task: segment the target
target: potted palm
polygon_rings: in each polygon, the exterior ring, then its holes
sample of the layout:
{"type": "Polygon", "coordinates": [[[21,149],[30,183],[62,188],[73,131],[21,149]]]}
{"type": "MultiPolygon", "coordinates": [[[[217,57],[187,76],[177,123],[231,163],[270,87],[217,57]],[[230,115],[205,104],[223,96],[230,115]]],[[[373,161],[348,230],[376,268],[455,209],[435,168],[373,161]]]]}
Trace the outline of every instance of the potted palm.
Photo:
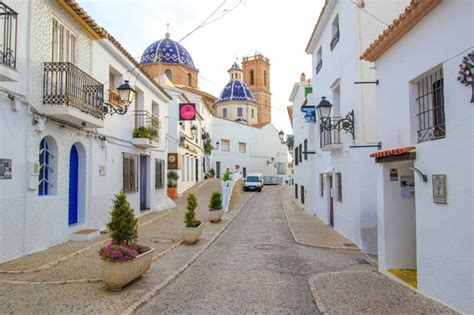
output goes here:
{"type": "Polygon", "coordinates": [[[185,214],[185,219],[184,221],[185,225],[183,229],[183,239],[186,244],[192,244],[196,243],[199,237],[201,236],[202,232],[203,225],[201,221],[196,219],[194,211],[198,204],[196,196],[194,194],[190,193],[187,198],[187,211],[185,214]]]}
{"type": "Polygon", "coordinates": [[[222,205],[222,196],[221,192],[217,191],[216,191],[211,194],[211,198],[209,204],[209,213],[210,221],[213,223],[217,223],[220,221],[223,214],[222,205]]]}
{"type": "Polygon", "coordinates": [[[144,273],[149,270],[152,260],[153,248],[137,242],[137,233],[138,227],[137,220],[134,215],[134,210],[131,209],[125,194],[122,192],[115,196],[111,213],[111,219],[107,226],[110,232],[111,242],[106,245],[99,250],[100,257],[102,261],[102,279],[106,286],[112,290],[116,291],[120,290],[126,285],[139,277],[144,273]]]}
{"type": "Polygon", "coordinates": [[[172,199],[176,198],[177,194],[177,181],[179,177],[177,173],[174,171],[169,171],[167,174],[167,193],[168,197],[172,198],[172,199]]]}

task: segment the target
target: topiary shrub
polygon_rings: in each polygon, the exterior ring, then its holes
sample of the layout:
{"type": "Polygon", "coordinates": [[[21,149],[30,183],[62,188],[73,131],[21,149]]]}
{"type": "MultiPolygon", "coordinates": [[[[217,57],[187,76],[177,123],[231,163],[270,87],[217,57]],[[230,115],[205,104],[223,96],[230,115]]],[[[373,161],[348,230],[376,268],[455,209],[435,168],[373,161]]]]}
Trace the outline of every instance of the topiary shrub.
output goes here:
{"type": "Polygon", "coordinates": [[[168,188],[176,188],[177,186],[177,180],[179,179],[179,175],[174,171],[168,171],[167,176],[167,184],[168,188]]]}
{"type": "Polygon", "coordinates": [[[217,191],[216,191],[211,194],[211,198],[209,204],[209,209],[210,211],[221,210],[222,208],[222,196],[221,192],[217,191]]]}
{"type": "Polygon", "coordinates": [[[185,214],[185,218],[184,222],[186,227],[193,227],[191,228],[198,227],[201,223],[201,221],[196,219],[194,211],[198,205],[197,199],[195,195],[191,193],[190,193],[187,198],[187,211],[185,214]]]}
{"type": "Polygon", "coordinates": [[[111,219],[107,226],[109,228],[110,234],[112,241],[118,244],[124,244],[129,245],[137,239],[137,235],[138,225],[136,217],[135,219],[133,208],[132,210],[129,203],[127,200],[126,195],[122,192],[118,193],[120,194],[115,195],[113,202],[113,207],[111,213],[111,219]]]}

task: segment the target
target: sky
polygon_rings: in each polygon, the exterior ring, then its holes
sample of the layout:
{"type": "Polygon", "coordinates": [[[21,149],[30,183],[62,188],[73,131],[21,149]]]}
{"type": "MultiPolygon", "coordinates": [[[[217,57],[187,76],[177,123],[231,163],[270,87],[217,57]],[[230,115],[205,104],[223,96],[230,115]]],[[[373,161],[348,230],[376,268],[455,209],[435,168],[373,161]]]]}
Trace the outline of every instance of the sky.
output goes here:
{"type": "Polygon", "coordinates": [[[219,7],[211,20],[223,15],[224,10],[230,11],[221,18],[196,31],[180,42],[191,55],[195,65],[199,70],[199,88],[216,96],[220,95],[221,91],[229,80],[227,71],[235,60],[259,52],[270,59],[270,81],[272,96],[272,123],[286,133],[291,133],[291,127],[286,108],[290,103],[288,99],[294,84],[299,81],[301,72],[305,72],[308,78],[311,73],[311,56],[305,53],[305,49],[325,0],[293,0],[289,1],[275,0],[99,0],[77,0],[96,22],[114,36],[138,60],[150,43],[165,37],[168,22],[171,39],[179,40],[199,25],[219,7]]]}

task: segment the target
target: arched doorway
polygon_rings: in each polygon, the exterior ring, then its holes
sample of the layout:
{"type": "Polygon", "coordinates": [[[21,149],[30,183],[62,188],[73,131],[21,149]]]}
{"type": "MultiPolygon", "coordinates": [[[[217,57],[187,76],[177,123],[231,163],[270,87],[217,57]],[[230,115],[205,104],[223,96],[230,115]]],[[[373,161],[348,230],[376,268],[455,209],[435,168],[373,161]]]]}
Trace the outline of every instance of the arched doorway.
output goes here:
{"type": "Polygon", "coordinates": [[[79,204],[78,206],[79,178],[79,156],[78,151],[76,145],[73,145],[70,150],[69,165],[69,191],[68,214],[68,224],[71,225],[78,223],[78,212],[79,204]]]}

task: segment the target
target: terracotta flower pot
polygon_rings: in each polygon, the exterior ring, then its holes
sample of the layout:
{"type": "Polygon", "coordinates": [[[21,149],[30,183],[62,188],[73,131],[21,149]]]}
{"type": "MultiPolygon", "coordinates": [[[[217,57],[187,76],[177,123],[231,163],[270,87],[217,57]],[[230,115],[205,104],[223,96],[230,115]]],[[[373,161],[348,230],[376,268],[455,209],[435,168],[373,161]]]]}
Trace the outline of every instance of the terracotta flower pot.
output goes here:
{"type": "Polygon", "coordinates": [[[218,223],[223,215],[223,211],[222,209],[218,210],[213,209],[209,209],[209,218],[210,222],[214,223],[218,223]]]}
{"type": "Polygon", "coordinates": [[[139,255],[134,259],[130,261],[124,262],[114,262],[102,261],[102,277],[103,281],[108,288],[114,291],[119,291],[126,285],[136,279],[149,270],[152,261],[154,249],[151,250],[139,255]]]}
{"type": "Polygon", "coordinates": [[[167,193],[168,197],[171,197],[169,198],[175,199],[177,195],[177,188],[175,187],[172,188],[170,187],[167,188],[167,193]]]}
{"type": "Polygon", "coordinates": [[[185,243],[190,245],[196,243],[199,238],[202,234],[203,226],[204,226],[202,222],[198,227],[192,228],[194,227],[183,227],[183,239],[185,243]]]}

